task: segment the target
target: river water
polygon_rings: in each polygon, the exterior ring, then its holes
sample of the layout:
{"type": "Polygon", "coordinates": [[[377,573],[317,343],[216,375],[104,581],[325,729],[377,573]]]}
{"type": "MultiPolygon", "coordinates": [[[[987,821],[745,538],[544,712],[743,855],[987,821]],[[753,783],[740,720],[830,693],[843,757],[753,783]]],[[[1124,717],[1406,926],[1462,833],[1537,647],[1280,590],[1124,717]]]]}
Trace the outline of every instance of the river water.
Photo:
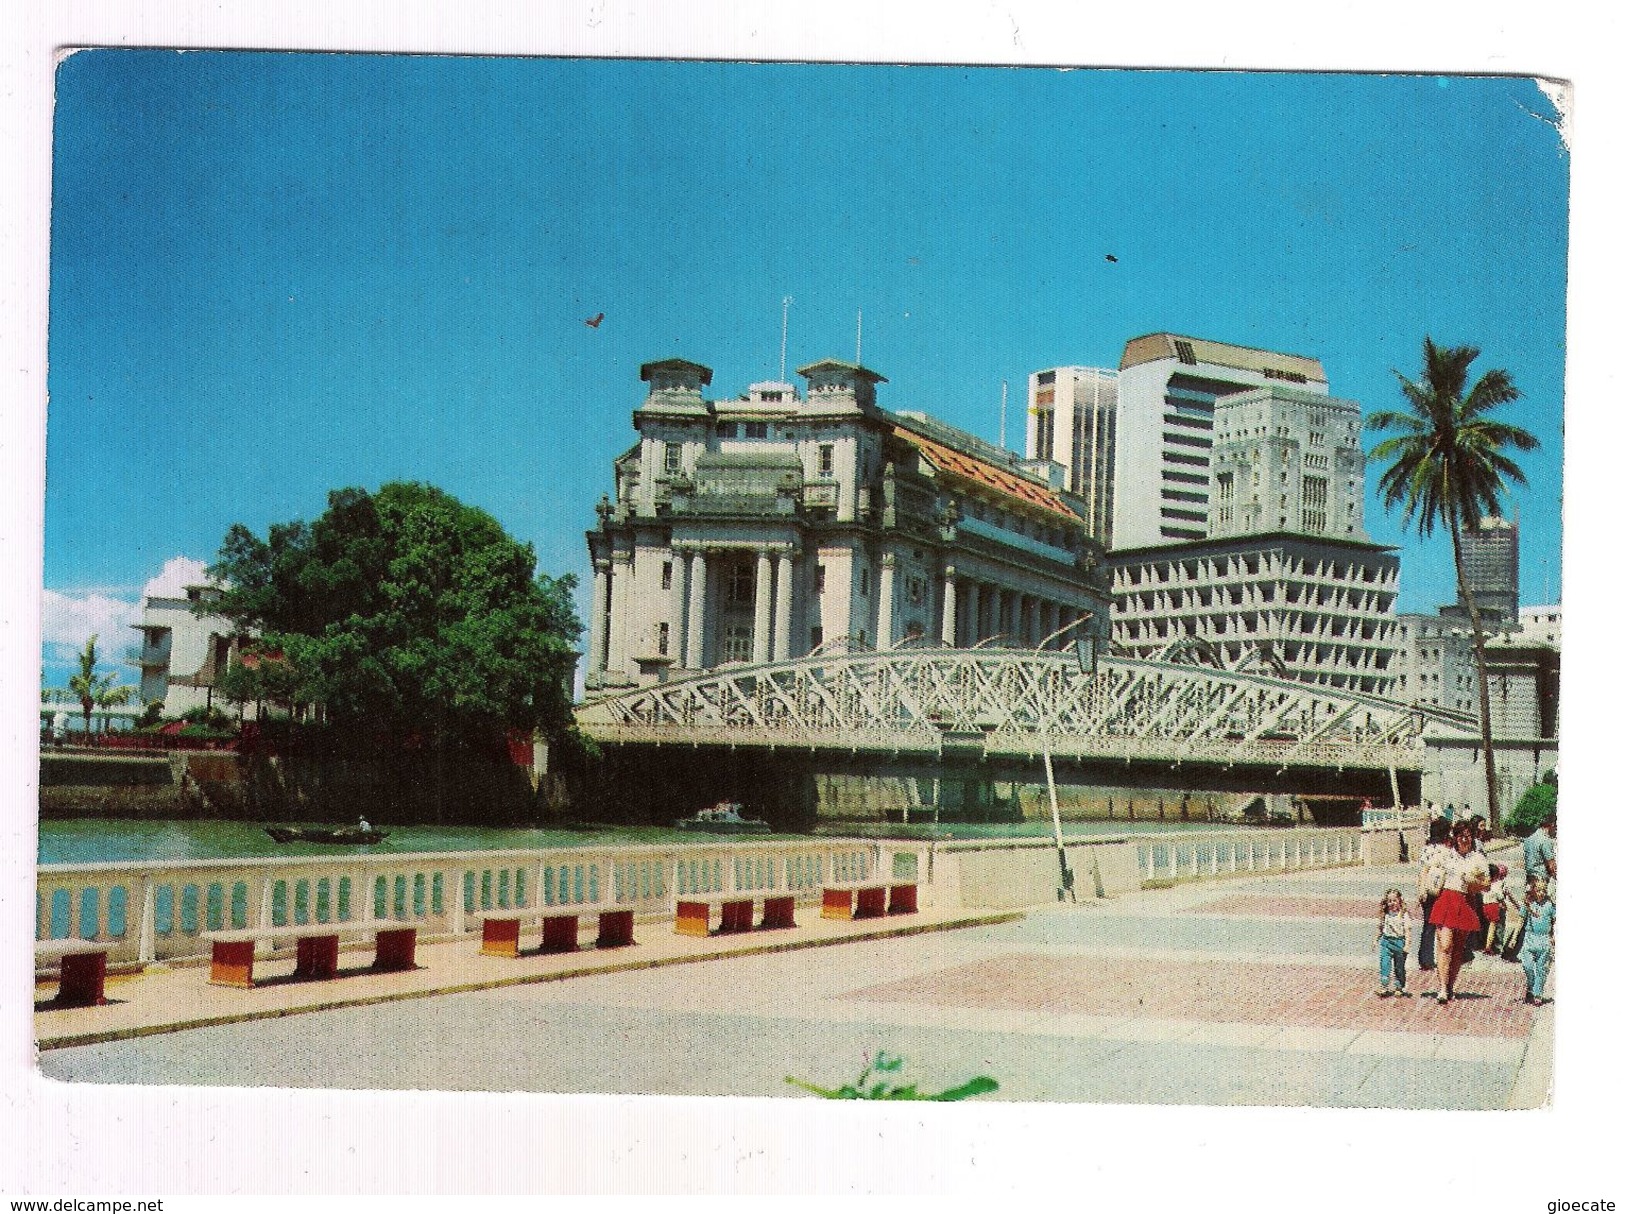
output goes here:
{"type": "MultiPolygon", "coordinates": [[[[257,823],[207,820],[161,821],[85,818],[47,820],[40,823],[38,861],[43,864],[270,857],[366,855],[644,844],[699,843],[741,839],[738,835],[716,836],[664,827],[617,827],[591,830],[509,829],[453,826],[390,826],[388,838],[376,845],[351,848],[307,843],[276,845],[257,823]]],[[[1049,837],[1052,828],[1046,820],[1030,820],[1018,823],[962,824],[833,823],[815,832],[815,837],[852,836],[922,839],[1049,837]]],[[[1063,823],[1066,837],[1157,833],[1182,830],[1236,829],[1218,824],[1174,821],[1071,821],[1063,823]]],[[[749,839],[786,839],[806,836],[756,835],[749,839]]]]}

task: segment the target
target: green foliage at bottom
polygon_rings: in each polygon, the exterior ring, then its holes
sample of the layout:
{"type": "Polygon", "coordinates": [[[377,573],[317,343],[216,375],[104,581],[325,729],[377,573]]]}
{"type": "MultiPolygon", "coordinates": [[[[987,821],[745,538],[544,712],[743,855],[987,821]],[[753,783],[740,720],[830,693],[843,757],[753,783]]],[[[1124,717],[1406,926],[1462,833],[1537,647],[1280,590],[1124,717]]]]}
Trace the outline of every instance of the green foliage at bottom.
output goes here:
{"type": "Polygon", "coordinates": [[[915,1083],[896,1086],[884,1079],[870,1084],[871,1077],[877,1074],[890,1075],[900,1070],[904,1059],[879,1052],[852,1083],[836,1088],[826,1088],[792,1077],[786,1077],[785,1082],[826,1099],[934,1101],[957,1101],[999,1090],[997,1081],[987,1076],[978,1076],[960,1085],[935,1094],[921,1092],[915,1083]]]}

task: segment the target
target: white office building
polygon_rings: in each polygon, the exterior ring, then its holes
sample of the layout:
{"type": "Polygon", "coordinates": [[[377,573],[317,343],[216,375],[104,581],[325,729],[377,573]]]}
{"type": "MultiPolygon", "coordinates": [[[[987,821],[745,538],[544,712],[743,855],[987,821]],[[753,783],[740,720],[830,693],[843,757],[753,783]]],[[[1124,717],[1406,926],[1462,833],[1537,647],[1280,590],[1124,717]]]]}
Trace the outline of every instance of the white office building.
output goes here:
{"type": "Polygon", "coordinates": [[[161,701],[165,716],[178,716],[192,709],[214,703],[212,691],[234,657],[240,653],[242,639],[229,618],[210,614],[197,615],[194,609],[219,597],[218,586],[192,585],[184,587],[184,597],[149,596],[143,600],[141,622],[133,626],[141,633],[141,645],[129,653],[129,660],[142,670],[138,697],[143,705],[161,701]]]}
{"type": "MultiPolygon", "coordinates": [[[[1280,386],[1296,387],[1306,394],[1325,397],[1329,385],[1318,360],[1159,332],[1130,340],[1124,348],[1117,378],[1117,418],[1113,476],[1112,547],[1141,548],[1208,538],[1211,532],[1214,442],[1218,402],[1234,394],[1280,386]]],[[[1273,521],[1260,530],[1279,530],[1273,521]]]]}
{"type": "Polygon", "coordinates": [[[1026,451],[1029,459],[1056,463],[1062,466],[1064,487],[1079,499],[1079,509],[1089,535],[1109,547],[1112,543],[1113,476],[1117,415],[1117,371],[1085,367],[1062,367],[1039,371],[1029,376],[1026,451]]]}

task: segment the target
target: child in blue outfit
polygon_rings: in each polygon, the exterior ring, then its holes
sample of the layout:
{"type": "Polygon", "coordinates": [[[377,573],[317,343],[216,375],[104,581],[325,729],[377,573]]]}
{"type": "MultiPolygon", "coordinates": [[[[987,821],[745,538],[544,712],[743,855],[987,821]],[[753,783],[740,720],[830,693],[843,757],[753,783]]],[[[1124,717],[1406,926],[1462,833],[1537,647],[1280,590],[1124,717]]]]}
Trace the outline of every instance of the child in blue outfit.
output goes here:
{"type": "Polygon", "coordinates": [[[1523,930],[1524,935],[1519,957],[1525,971],[1528,987],[1524,1001],[1540,1007],[1545,1003],[1544,989],[1552,957],[1555,923],[1555,905],[1550,901],[1546,881],[1536,878],[1529,882],[1523,930]]]}
{"type": "Polygon", "coordinates": [[[1380,997],[1395,995],[1406,996],[1406,961],[1409,949],[1411,919],[1402,894],[1398,888],[1390,888],[1384,895],[1381,903],[1377,944],[1379,961],[1380,997]]]}

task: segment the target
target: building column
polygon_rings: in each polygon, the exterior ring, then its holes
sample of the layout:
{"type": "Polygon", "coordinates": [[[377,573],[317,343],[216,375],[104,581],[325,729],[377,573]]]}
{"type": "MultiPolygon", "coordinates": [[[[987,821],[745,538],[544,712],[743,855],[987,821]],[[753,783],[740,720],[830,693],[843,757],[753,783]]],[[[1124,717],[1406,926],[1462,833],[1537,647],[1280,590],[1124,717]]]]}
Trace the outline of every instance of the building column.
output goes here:
{"type": "Polygon", "coordinates": [[[941,644],[951,648],[957,644],[957,600],[956,569],[950,564],[944,570],[941,595],[942,609],[941,644]]]}
{"type": "Polygon", "coordinates": [[[757,554],[754,593],[754,616],[752,658],[753,663],[763,663],[768,661],[770,652],[771,600],[771,581],[772,571],[770,555],[766,549],[758,549],[757,554]]]}
{"type": "Polygon", "coordinates": [[[688,604],[688,586],[690,554],[687,550],[673,547],[672,552],[674,566],[670,600],[670,613],[672,632],[672,654],[678,668],[687,668],[687,632],[685,612],[688,604]]]}
{"type": "Polygon", "coordinates": [[[704,669],[705,608],[708,582],[706,556],[703,550],[695,550],[691,555],[691,566],[688,578],[688,631],[685,664],[690,669],[704,669]]]}
{"type": "Polygon", "coordinates": [[[609,577],[610,561],[596,558],[593,562],[594,570],[592,612],[590,630],[591,650],[587,681],[595,685],[600,681],[606,662],[608,633],[609,577]]]}
{"type": "Polygon", "coordinates": [[[1002,587],[990,583],[988,591],[988,604],[989,624],[987,637],[1001,637],[1006,640],[1003,618],[1004,614],[1004,593],[1002,587]]]}
{"type": "Polygon", "coordinates": [[[610,622],[607,664],[609,673],[625,677],[629,605],[633,594],[632,575],[632,558],[630,552],[618,551],[613,554],[609,596],[610,606],[610,622]]]}
{"type": "Polygon", "coordinates": [[[792,606],[793,568],[793,552],[786,550],[779,553],[777,557],[773,635],[773,657],[775,661],[787,661],[790,656],[790,633],[792,606]]]}
{"type": "Polygon", "coordinates": [[[888,551],[881,556],[881,572],[879,582],[879,599],[876,648],[880,650],[889,650],[893,643],[894,590],[896,557],[888,551]]]}
{"type": "Polygon", "coordinates": [[[966,618],[964,645],[967,649],[973,647],[981,640],[981,583],[972,579],[968,584],[967,591],[966,618]]]}

